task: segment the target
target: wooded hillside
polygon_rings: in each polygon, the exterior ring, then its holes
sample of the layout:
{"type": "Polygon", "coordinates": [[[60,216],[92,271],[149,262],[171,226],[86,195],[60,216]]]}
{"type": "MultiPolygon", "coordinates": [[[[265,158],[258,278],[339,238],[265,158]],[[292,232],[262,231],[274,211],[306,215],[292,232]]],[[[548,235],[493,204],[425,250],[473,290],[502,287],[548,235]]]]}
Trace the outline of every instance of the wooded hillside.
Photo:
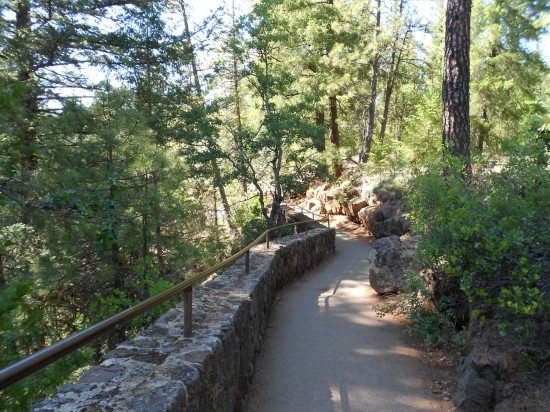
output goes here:
{"type": "MultiPolygon", "coordinates": [[[[340,179],[346,162],[358,164],[365,174],[409,174],[432,167],[452,173],[452,166],[433,166],[449,148],[442,96],[448,96],[456,83],[443,90],[445,58],[451,55],[445,47],[445,6],[437,0],[429,6],[441,15],[437,22],[424,20],[418,2],[402,0],[341,1],[257,0],[246,14],[240,16],[231,1],[214,11],[203,23],[193,24],[192,1],[180,0],[0,0],[0,366],[4,366],[170,286],[186,275],[212,264],[281,218],[281,202],[304,193],[312,182],[340,179]]],[[[550,216],[548,168],[550,94],[548,68],[541,55],[549,21],[548,0],[492,0],[472,3],[470,22],[470,44],[468,87],[462,96],[469,104],[467,124],[472,144],[457,155],[471,158],[474,183],[478,159],[515,154],[528,163],[511,164],[505,183],[536,197],[526,201],[528,227],[538,221],[531,216],[550,216]]],[[[2,393],[0,409],[25,410],[38,399],[49,394],[79,368],[99,358],[111,345],[135,333],[153,314],[47,369],[40,384],[18,383],[2,393]]],[[[494,204],[488,204],[486,216],[511,227],[517,224],[489,211],[509,207],[502,187],[494,204]]],[[[548,244],[548,229],[542,239],[530,235],[538,244],[514,273],[526,269],[548,244]]],[[[416,198],[418,228],[428,228],[426,205],[416,198]]],[[[502,247],[486,245],[487,253],[509,253],[502,247]]],[[[480,184],[479,203],[493,186],[480,184]]],[[[442,210],[454,199],[433,203],[442,210]]],[[[452,271],[465,266],[450,260],[452,271]]],[[[457,197],[464,200],[472,191],[466,190],[457,197]]],[[[436,253],[430,263],[441,264],[436,253]]]]}

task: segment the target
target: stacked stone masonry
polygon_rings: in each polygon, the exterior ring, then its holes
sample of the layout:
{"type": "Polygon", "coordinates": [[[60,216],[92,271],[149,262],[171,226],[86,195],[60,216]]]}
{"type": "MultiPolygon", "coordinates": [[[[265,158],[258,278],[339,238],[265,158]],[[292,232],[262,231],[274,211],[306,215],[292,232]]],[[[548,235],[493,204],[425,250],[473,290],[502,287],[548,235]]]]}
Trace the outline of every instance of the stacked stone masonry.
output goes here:
{"type": "Polygon", "coordinates": [[[255,359],[262,346],[262,340],[277,290],[314,267],[335,251],[335,229],[317,228],[308,232],[280,239],[272,243],[267,251],[263,243],[250,251],[250,274],[246,276],[244,258],[240,259],[223,273],[195,291],[193,295],[193,335],[190,339],[183,336],[183,309],[179,306],[170,310],[143,333],[131,341],[125,342],[107,354],[102,363],[85,373],[77,384],[65,385],[55,397],[36,406],[33,412],[74,411],[86,412],[97,411],[190,411],[239,411],[254,373],[255,359]]]}

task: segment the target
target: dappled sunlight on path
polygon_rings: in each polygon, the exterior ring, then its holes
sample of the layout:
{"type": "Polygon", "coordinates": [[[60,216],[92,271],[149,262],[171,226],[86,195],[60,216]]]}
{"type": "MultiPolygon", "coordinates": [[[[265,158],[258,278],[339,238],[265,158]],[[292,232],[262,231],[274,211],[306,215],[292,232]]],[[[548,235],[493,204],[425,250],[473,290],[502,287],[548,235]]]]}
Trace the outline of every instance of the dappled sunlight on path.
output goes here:
{"type": "Polygon", "coordinates": [[[371,247],[369,241],[341,232],[337,236],[337,251],[335,257],[324,263],[312,273],[295,282],[282,291],[272,319],[272,327],[268,332],[263,352],[256,366],[256,374],[250,392],[246,410],[250,412],[330,412],[334,411],[357,412],[443,411],[450,410],[450,404],[436,399],[427,386],[430,370],[421,360],[421,352],[407,345],[403,338],[403,325],[390,318],[378,319],[372,307],[381,300],[368,284],[367,258],[371,247]]]}

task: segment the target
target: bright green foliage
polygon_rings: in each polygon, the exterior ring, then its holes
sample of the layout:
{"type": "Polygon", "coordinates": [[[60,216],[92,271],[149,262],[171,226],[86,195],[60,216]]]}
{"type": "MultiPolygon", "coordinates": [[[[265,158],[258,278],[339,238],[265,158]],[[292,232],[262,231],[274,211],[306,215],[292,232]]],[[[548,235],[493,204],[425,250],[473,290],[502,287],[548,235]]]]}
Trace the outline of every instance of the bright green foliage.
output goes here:
{"type": "Polygon", "coordinates": [[[493,0],[488,2],[480,2],[475,5],[472,15],[472,48],[471,52],[472,68],[471,72],[472,98],[471,110],[472,116],[472,136],[479,151],[487,147],[495,149],[508,142],[515,133],[515,127],[530,116],[543,115],[546,111],[542,104],[544,97],[537,85],[541,84],[548,69],[538,52],[534,50],[532,42],[536,41],[548,28],[548,0],[529,1],[517,0],[511,1],[493,0]]]}
{"type": "MultiPolygon", "coordinates": [[[[550,173],[547,167],[548,153],[545,146],[540,144],[531,135],[526,137],[527,143],[515,152],[500,159],[500,164],[479,164],[473,168],[478,169],[470,181],[465,181],[458,165],[446,165],[451,175],[443,177],[440,173],[441,165],[432,165],[429,172],[418,175],[413,181],[409,201],[414,230],[423,235],[420,245],[423,266],[433,270],[439,282],[453,279],[468,298],[473,316],[483,319],[494,317],[500,320],[502,332],[513,330],[527,340],[546,339],[548,331],[543,328],[550,320],[550,279],[548,251],[550,247],[550,173]],[[540,162],[541,155],[547,162],[540,162]]],[[[448,302],[447,306],[453,307],[453,302],[448,302]]],[[[456,295],[447,298],[457,299],[456,295]]]]}
{"type": "MultiPolygon", "coordinates": [[[[419,276],[413,271],[409,271],[405,288],[394,300],[390,298],[380,305],[374,306],[378,317],[383,317],[388,313],[407,316],[411,323],[409,329],[413,332],[420,334],[424,340],[429,349],[433,349],[441,346],[451,341],[461,335],[456,333],[454,326],[453,312],[450,309],[440,310],[428,303],[432,298],[431,294],[427,289],[423,278],[419,276]]],[[[457,341],[457,346],[461,343],[457,341]]]]}

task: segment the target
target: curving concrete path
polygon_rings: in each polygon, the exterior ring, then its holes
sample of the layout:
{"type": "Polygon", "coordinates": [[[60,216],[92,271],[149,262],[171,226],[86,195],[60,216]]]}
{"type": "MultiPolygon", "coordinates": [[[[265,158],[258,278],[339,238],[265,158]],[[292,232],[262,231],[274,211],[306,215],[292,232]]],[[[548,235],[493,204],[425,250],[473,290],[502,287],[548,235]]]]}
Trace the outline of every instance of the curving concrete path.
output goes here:
{"type": "Polygon", "coordinates": [[[419,352],[406,344],[403,338],[403,326],[390,318],[378,319],[371,307],[380,301],[368,283],[367,260],[370,248],[368,241],[339,231],[337,235],[336,255],[300,280],[288,286],[281,292],[280,299],[274,309],[272,324],[256,366],[256,374],[250,389],[245,412],[357,412],[444,411],[450,409],[449,403],[437,400],[426,385],[431,369],[421,361],[419,352]]]}

